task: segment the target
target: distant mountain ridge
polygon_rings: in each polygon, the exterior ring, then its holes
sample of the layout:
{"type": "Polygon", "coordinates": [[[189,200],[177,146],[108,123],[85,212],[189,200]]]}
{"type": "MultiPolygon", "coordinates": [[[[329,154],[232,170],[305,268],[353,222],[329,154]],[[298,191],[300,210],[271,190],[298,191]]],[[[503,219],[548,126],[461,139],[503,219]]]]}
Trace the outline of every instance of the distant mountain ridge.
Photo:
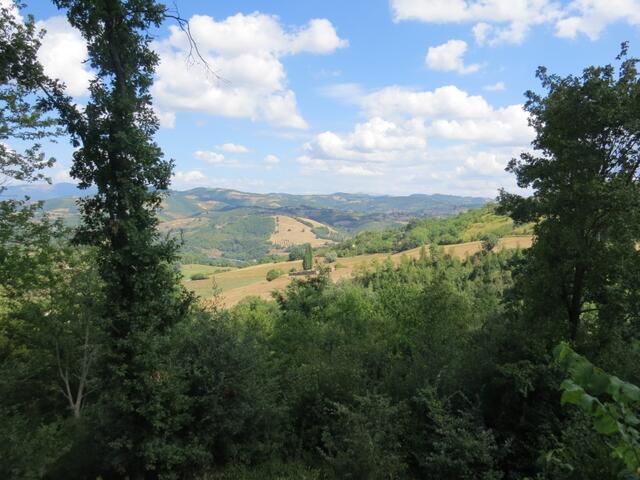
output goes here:
{"type": "MultiPolygon", "coordinates": [[[[192,196],[222,201],[230,205],[239,206],[258,206],[269,208],[300,206],[319,208],[333,208],[358,212],[383,213],[390,211],[415,212],[431,210],[437,205],[477,206],[489,202],[490,198],[436,194],[413,194],[406,196],[376,195],[372,194],[338,192],[330,194],[303,194],[269,193],[264,194],[243,192],[237,190],[218,188],[197,187],[189,190],[180,191],[176,190],[169,191],[171,196],[184,197],[192,196]]],[[[18,199],[28,195],[32,200],[48,200],[71,196],[77,197],[94,194],[95,188],[82,190],[72,183],[32,184],[8,186],[1,196],[6,198],[18,199]]]]}
{"type": "MultiPolygon", "coordinates": [[[[259,194],[219,188],[200,187],[184,191],[172,191],[164,198],[159,216],[161,231],[180,234],[184,241],[183,258],[187,262],[204,263],[246,262],[257,260],[273,252],[275,247],[268,241],[276,227],[274,217],[280,215],[301,219],[310,219],[325,225],[314,229],[317,235],[324,235],[329,228],[347,236],[363,230],[378,230],[401,225],[416,217],[441,217],[480,207],[489,202],[489,198],[434,194],[415,194],[407,196],[397,196],[339,193],[324,195],[300,195],[280,193],[259,194]]],[[[2,197],[21,198],[28,194],[33,201],[44,200],[44,211],[72,225],[80,221],[76,201],[79,196],[93,194],[91,190],[82,191],[72,184],[58,184],[39,188],[33,185],[7,188],[2,197]]]]}

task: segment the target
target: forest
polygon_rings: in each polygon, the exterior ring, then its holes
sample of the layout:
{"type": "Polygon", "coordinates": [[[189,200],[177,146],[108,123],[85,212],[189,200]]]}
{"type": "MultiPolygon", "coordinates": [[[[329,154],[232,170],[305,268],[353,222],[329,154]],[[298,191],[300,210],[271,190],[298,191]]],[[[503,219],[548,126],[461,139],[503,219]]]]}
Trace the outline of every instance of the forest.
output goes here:
{"type": "MultiPolygon", "coordinates": [[[[210,301],[205,309],[180,283],[179,240],[160,234],[158,212],[173,166],[153,138],[158,128],[149,91],[158,57],[153,50],[151,30],[166,21],[185,22],[156,0],[53,0],[86,41],[94,77],[87,104],[79,108],[58,80],[48,77],[36,57],[42,39],[33,17],[20,18],[0,2],[0,172],[3,179],[24,182],[46,181],[44,170],[53,163],[42,146],[47,140],[70,141],[74,147],[71,175],[83,189],[96,190],[79,201],[80,223],[71,228],[41,213],[41,203],[0,198],[0,478],[12,479],[472,479],[591,480],[640,478],[640,74],[626,43],[610,66],[589,66],[575,75],[559,76],[539,67],[524,105],[536,134],[531,148],[509,163],[508,170],[529,196],[500,191],[495,209],[536,236],[531,249],[495,252],[490,247],[461,261],[442,254],[436,244],[454,241],[460,227],[445,221],[418,221],[369,247],[376,251],[398,251],[417,242],[434,244],[417,259],[379,263],[338,284],[323,275],[295,281],[269,301],[251,298],[228,310],[210,301]]],[[[479,211],[456,221],[473,224],[479,211]]]]}

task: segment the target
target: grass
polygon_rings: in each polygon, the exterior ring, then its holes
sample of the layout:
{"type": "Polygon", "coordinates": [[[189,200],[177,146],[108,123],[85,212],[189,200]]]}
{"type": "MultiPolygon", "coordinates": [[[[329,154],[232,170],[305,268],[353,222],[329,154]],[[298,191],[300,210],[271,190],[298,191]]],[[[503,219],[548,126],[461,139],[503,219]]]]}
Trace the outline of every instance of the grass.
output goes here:
{"type": "MultiPolygon", "coordinates": [[[[277,215],[274,218],[276,222],[275,229],[269,240],[275,245],[287,246],[294,245],[299,245],[308,243],[315,247],[321,246],[331,242],[317,237],[311,230],[310,226],[305,224],[298,220],[288,216],[277,215]]],[[[317,222],[312,223],[317,226],[323,225],[317,222]]]]}
{"type": "Polygon", "coordinates": [[[232,269],[228,267],[219,267],[207,265],[197,264],[185,264],[181,266],[181,271],[182,275],[186,278],[190,278],[193,274],[202,274],[208,276],[218,273],[225,272],[232,269]]]}
{"type": "Polygon", "coordinates": [[[481,216],[478,222],[472,224],[462,233],[462,239],[466,242],[476,240],[487,234],[493,234],[499,237],[507,235],[532,235],[533,224],[528,224],[515,227],[513,222],[509,217],[501,216],[488,212],[481,216]]]}

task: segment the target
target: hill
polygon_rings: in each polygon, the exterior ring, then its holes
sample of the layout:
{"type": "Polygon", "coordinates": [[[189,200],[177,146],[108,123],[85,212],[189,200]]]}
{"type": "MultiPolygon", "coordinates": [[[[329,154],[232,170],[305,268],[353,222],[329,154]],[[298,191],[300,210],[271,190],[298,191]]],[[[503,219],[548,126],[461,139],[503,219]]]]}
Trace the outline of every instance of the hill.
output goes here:
{"type": "MultiPolygon", "coordinates": [[[[374,195],[339,193],[328,195],[298,195],[277,193],[259,194],[216,188],[197,188],[185,191],[171,191],[163,201],[160,216],[162,233],[180,236],[184,243],[182,250],[183,262],[217,265],[238,266],[275,259],[274,255],[286,254],[287,246],[308,242],[318,246],[340,241],[359,232],[399,227],[416,218],[445,217],[484,205],[488,198],[441,195],[378,196],[374,195]],[[284,228],[277,229],[276,219],[282,219],[284,228]]],[[[44,200],[45,211],[72,225],[79,221],[76,199],[83,193],[70,184],[48,186],[10,187],[6,194],[15,198],[24,196],[27,190],[34,200],[44,200]],[[61,197],[51,196],[59,192],[72,193],[61,197]]]]}
{"type": "MultiPolygon", "coordinates": [[[[330,255],[338,261],[331,263],[330,277],[335,281],[350,277],[361,268],[389,259],[396,264],[404,258],[417,258],[421,255],[423,248],[427,251],[434,245],[440,246],[443,253],[461,259],[483,250],[482,240],[490,236],[497,237],[495,251],[517,248],[529,248],[533,242],[532,225],[516,225],[507,217],[496,214],[494,204],[489,205],[444,218],[433,218],[415,219],[402,227],[378,231],[362,232],[342,242],[332,242],[315,249],[316,261],[320,265],[325,264],[330,255]]],[[[300,260],[280,262],[271,262],[219,273],[211,272],[210,267],[191,265],[183,267],[184,285],[205,300],[213,295],[212,277],[221,291],[224,305],[232,306],[249,296],[258,296],[267,300],[274,291],[284,288],[293,279],[285,274],[291,270],[302,269],[300,260]],[[279,270],[283,275],[272,281],[266,281],[266,273],[273,269],[279,270]],[[203,278],[191,279],[192,272],[201,273],[203,278]]],[[[305,224],[296,221],[296,231],[305,224]]],[[[297,231],[294,235],[306,235],[297,231]]],[[[291,224],[282,222],[281,226],[291,224]]],[[[306,234],[312,233],[306,229],[306,234]]]]}

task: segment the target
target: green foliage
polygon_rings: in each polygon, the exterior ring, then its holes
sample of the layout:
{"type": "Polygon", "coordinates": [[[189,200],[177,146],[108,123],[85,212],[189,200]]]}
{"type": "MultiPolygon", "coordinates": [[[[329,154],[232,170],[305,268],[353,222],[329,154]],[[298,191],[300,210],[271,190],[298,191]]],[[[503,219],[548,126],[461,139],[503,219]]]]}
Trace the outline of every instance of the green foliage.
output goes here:
{"type": "Polygon", "coordinates": [[[635,385],[621,380],[617,376],[610,375],[592,364],[583,356],[573,351],[567,343],[560,343],[553,352],[556,360],[569,376],[561,385],[562,395],[561,400],[562,404],[570,404],[578,406],[591,420],[594,429],[599,434],[612,437],[611,449],[613,454],[624,462],[630,474],[640,477],[640,432],[638,428],[640,421],[638,414],[640,406],[640,388],[635,385]]]}
{"type": "Polygon", "coordinates": [[[516,227],[508,217],[495,215],[495,205],[490,204],[484,207],[443,218],[436,218],[412,219],[403,228],[361,232],[353,238],[333,246],[339,256],[347,256],[358,254],[397,252],[410,249],[429,244],[445,245],[483,239],[487,236],[493,236],[498,237],[513,234],[526,234],[531,232],[529,226],[516,227]]]}
{"type": "Polygon", "coordinates": [[[493,234],[486,234],[482,239],[482,246],[483,250],[487,252],[491,252],[495,248],[498,243],[498,237],[493,234]]]}
{"type": "Polygon", "coordinates": [[[414,401],[418,410],[428,421],[425,429],[422,434],[426,437],[426,444],[421,445],[425,451],[417,455],[417,462],[425,478],[435,478],[469,480],[481,479],[488,480],[497,480],[504,477],[497,467],[500,449],[491,430],[483,427],[476,417],[478,413],[469,411],[452,411],[449,399],[442,400],[431,387],[419,391],[414,401]]]}
{"type": "Polygon", "coordinates": [[[272,269],[267,272],[266,276],[266,280],[268,281],[272,281],[278,278],[283,275],[283,271],[279,269],[272,269]]]}
{"type": "Polygon", "coordinates": [[[335,263],[338,257],[335,251],[329,251],[324,254],[324,258],[326,263],[335,263]]]}
{"type": "Polygon", "coordinates": [[[200,280],[204,280],[208,278],[208,275],[207,275],[203,273],[195,273],[190,276],[190,280],[195,281],[200,280]]]}
{"type": "Polygon", "coordinates": [[[103,337],[100,387],[106,394],[100,397],[99,414],[96,418],[96,442],[108,447],[103,458],[107,468],[121,475],[137,477],[155,469],[162,469],[164,475],[173,474],[181,465],[179,441],[172,441],[179,427],[183,395],[180,382],[163,381],[161,365],[166,356],[167,334],[186,316],[192,298],[180,288],[179,273],[170,265],[176,258],[177,244],[159,236],[157,211],[170,182],[172,162],[165,160],[153,137],[158,127],[149,92],[158,57],[150,48],[149,28],[158,27],[165,17],[166,8],[152,0],[99,0],[56,0],[55,5],[64,9],[71,27],[77,28],[87,42],[89,61],[96,73],[89,100],[82,112],[60,91],[50,96],[75,147],[71,175],[85,189],[95,185],[98,194],[80,199],[82,222],[75,234],[76,243],[95,246],[99,271],[108,305],[103,311],[99,323],[103,337]]]}
{"type": "Polygon", "coordinates": [[[306,247],[306,245],[294,245],[289,248],[289,251],[288,258],[290,261],[301,260],[304,258],[306,247]]]}
{"type": "Polygon", "coordinates": [[[303,258],[302,257],[303,263],[303,270],[311,270],[313,267],[313,253],[312,248],[310,244],[306,244],[305,246],[303,258]]]}
{"type": "Polygon", "coordinates": [[[402,477],[406,467],[404,463],[401,440],[405,422],[403,405],[393,405],[390,399],[384,396],[368,394],[361,397],[355,397],[353,406],[335,402],[331,407],[333,420],[330,426],[326,428],[322,435],[322,455],[327,461],[336,478],[365,478],[375,480],[402,477]]]}
{"type": "Polygon", "coordinates": [[[630,285],[637,281],[631,277],[639,270],[640,256],[636,247],[640,232],[640,172],[637,159],[640,143],[637,109],[637,99],[640,94],[640,76],[637,70],[637,60],[626,56],[627,47],[623,44],[619,70],[612,65],[586,68],[580,76],[570,75],[566,77],[550,74],[542,67],[536,72],[547,95],[528,92],[525,106],[537,135],[532,145],[537,153],[525,153],[510,162],[508,170],[515,174],[520,187],[535,187],[534,195],[526,198],[502,191],[500,195],[500,211],[509,214],[516,223],[536,222],[535,233],[537,240],[531,250],[527,270],[521,277],[521,295],[526,296],[532,317],[561,325],[564,330],[558,337],[577,340],[582,331],[585,313],[590,312],[602,322],[611,324],[619,322],[637,299],[620,293],[617,285],[630,285]]]}

